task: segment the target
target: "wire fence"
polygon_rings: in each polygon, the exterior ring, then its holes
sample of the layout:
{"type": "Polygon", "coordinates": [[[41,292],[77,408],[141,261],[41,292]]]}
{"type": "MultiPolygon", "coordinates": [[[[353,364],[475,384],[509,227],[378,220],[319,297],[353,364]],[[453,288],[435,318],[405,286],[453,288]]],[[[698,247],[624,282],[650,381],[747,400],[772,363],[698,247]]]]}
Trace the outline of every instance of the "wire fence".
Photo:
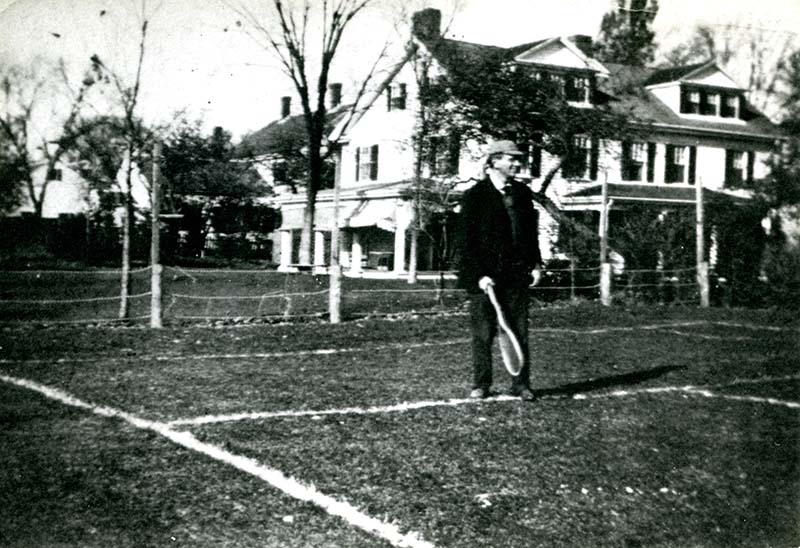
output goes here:
{"type": "MultiPolygon", "coordinates": [[[[219,321],[284,321],[326,317],[328,313],[329,291],[327,275],[279,272],[271,269],[190,269],[170,266],[164,268],[161,278],[162,296],[162,316],[165,323],[197,323],[219,321]]],[[[23,323],[46,324],[100,324],[124,322],[147,322],[151,313],[151,268],[131,270],[128,302],[129,316],[124,320],[119,319],[121,270],[43,270],[5,271],[0,274],[0,322],[6,324],[23,323]]],[[[454,274],[420,276],[417,284],[411,285],[403,278],[344,277],[342,291],[342,313],[345,318],[407,314],[458,313],[463,311],[469,295],[457,287],[454,274]]],[[[633,300],[662,304],[694,306],[699,302],[695,268],[668,270],[629,270],[615,273],[612,282],[614,300],[633,300]]],[[[531,289],[532,302],[542,304],[561,301],[598,300],[600,292],[600,267],[545,269],[539,285],[531,289]]]]}

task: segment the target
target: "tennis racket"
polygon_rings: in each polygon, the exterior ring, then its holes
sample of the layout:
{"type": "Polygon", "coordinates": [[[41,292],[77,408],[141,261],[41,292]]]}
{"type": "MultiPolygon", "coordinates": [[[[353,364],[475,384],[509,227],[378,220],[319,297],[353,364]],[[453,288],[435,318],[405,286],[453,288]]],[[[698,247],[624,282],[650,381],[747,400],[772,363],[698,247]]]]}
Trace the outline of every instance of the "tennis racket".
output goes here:
{"type": "Polygon", "coordinates": [[[486,286],[486,293],[495,309],[499,326],[498,335],[498,341],[504,365],[509,373],[513,376],[519,375],[524,363],[524,355],[520,344],[515,334],[507,322],[504,314],[496,297],[492,283],[486,286]]]}

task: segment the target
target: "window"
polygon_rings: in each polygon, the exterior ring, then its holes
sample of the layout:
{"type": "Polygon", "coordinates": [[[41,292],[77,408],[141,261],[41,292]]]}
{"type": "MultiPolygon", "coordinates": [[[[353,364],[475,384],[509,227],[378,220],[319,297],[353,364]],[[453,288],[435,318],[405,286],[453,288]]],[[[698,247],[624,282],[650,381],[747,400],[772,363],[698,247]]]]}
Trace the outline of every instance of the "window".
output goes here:
{"type": "Polygon", "coordinates": [[[389,111],[406,109],[407,87],[405,83],[392,83],[387,89],[387,110],[389,111]]]}
{"type": "Polygon", "coordinates": [[[589,101],[590,82],[589,78],[581,76],[567,77],[566,84],[566,88],[565,92],[566,100],[571,102],[588,103],[589,101]]]}
{"type": "Polygon", "coordinates": [[[289,182],[287,162],[283,160],[279,160],[272,163],[272,173],[274,182],[280,184],[284,184],[289,182]]]}
{"type": "Polygon", "coordinates": [[[519,146],[523,153],[521,175],[525,176],[526,175],[532,178],[537,178],[541,177],[541,168],[542,154],[541,137],[539,137],[531,143],[524,143],[519,146]]]}
{"type": "Polygon", "coordinates": [[[54,169],[49,170],[47,176],[47,180],[50,181],[61,181],[62,179],[63,173],[61,169],[57,168],[52,168],[54,169]]]}
{"type": "Polygon", "coordinates": [[[666,170],[665,177],[665,183],[682,183],[687,181],[686,173],[687,159],[687,147],[683,146],[679,146],[667,145],[666,170]]]}
{"type": "Polygon", "coordinates": [[[695,114],[701,113],[700,112],[701,95],[699,90],[690,88],[681,88],[681,102],[680,113],[695,114]]]}
{"type": "Polygon", "coordinates": [[[667,145],[666,150],[667,153],[666,158],[665,183],[685,183],[694,184],[695,180],[696,162],[696,146],[691,146],[667,145]]]}
{"type": "Polygon", "coordinates": [[[721,116],[727,118],[738,118],[739,116],[738,110],[739,104],[739,96],[732,94],[725,94],[721,108],[721,116]]]}
{"type": "Polygon", "coordinates": [[[745,182],[751,182],[753,178],[754,154],[751,150],[747,152],[739,150],[726,150],[725,183],[736,185],[745,182]]]}
{"type": "Polygon", "coordinates": [[[701,114],[716,116],[719,112],[719,94],[711,91],[701,91],[701,114]]]}
{"type": "Polygon", "coordinates": [[[378,172],[378,145],[373,146],[361,147],[356,148],[356,181],[363,180],[377,180],[378,172]]]}
{"type": "Polygon", "coordinates": [[[647,147],[645,143],[635,143],[623,142],[622,171],[622,178],[626,181],[642,181],[645,163],[647,160],[647,147]]]}
{"type": "Polygon", "coordinates": [[[457,134],[453,134],[449,136],[435,136],[430,139],[428,164],[431,176],[447,176],[456,175],[458,171],[460,152],[460,140],[457,134]]]}
{"type": "Polygon", "coordinates": [[[597,146],[589,137],[581,136],[575,136],[573,140],[562,170],[564,178],[583,179],[596,179],[597,169],[597,146]]]}

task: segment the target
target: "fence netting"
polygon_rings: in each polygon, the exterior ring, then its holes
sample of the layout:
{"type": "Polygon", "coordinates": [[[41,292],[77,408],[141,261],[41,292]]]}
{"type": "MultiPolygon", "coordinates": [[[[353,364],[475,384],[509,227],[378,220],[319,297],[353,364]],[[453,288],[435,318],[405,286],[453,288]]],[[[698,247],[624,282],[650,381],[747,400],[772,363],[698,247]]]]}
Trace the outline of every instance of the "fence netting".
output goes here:
{"type": "MultiPolygon", "coordinates": [[[[204,322],[218,320],[293,320],[327,317],[329,294],[328,276],[305,273],[290,273],[267,269],[207,269],[166,266],[161,274],[162,315],[164,322],[204,322]]],[[[121,270],[20,270],[0,272],[0,323],[119,323],[121,270]]],[[[419,313],[462,312],[468,296],[458,287],[453,273],[423,273],[415,284],[409,284],[406,279],[359,277],[345,276],[342,281],[342,313],[345,318],[419,313]]],[[[694,305],[699,302],[695,268],[669,270],[630,270],[613,273],[612,294],[615,300],[633,299],[652,303],[694,305]]],[[[540,285],[531,289],[532,304],[546,304],[561,301],[598,300],[600,295],[600,268],[545,269],[540,285]]],[[[128,296],[128,321],[144,322],[151,317],[151,267],[131,269],[128,296]]]]}

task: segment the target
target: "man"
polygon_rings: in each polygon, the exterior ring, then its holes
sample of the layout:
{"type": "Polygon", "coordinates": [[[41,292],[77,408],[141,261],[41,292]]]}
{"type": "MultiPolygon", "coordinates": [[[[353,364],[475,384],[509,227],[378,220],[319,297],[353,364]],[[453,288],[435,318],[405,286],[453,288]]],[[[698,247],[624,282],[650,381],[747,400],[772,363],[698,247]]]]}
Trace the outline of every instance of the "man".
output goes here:
{"type": "Polygon", "coordinates": [[[541,257],[538,242],[538,215],[532,204],[533,193],[526,185],[513,179],[520,169],[521,152],[512,141],[499,140],[490,144],[487,151],[486,176],[463,194],[461,209],[461,228],[459,236],[459,283],[469,294],[472,338],[473,376],[472,399],[489,397],[492,383],[492,343],[498,329],[495,310],[485,292],[488,285],[493,285],[498,300],[522,347],[525,360],[519,375],[512,378],[510,393],[530,402],[535,397],[530,389],[530,375],[527,326],[528,314],[528,286],[539,282],[541,257]]]}

